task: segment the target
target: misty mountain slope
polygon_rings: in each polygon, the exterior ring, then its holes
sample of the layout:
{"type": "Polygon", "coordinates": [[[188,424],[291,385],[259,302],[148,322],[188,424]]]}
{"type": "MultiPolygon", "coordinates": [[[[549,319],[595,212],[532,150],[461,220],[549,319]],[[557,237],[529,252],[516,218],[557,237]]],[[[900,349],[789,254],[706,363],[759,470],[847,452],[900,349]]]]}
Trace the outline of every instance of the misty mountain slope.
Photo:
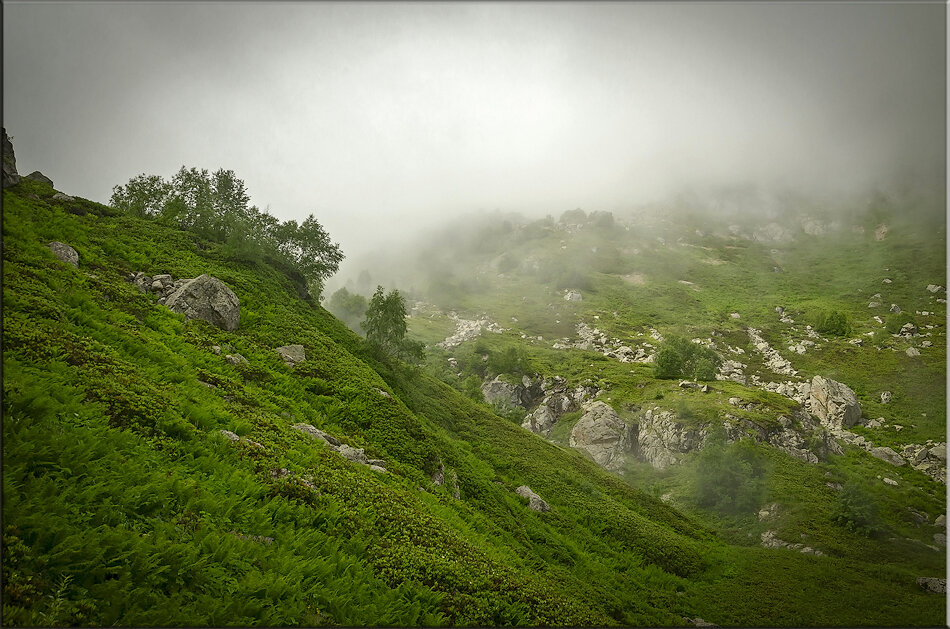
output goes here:
{"type": "Polygon", "coordinates": [[[120,216],[112,209],[82,200],[51,201],[52,189],[27,180],[4,193],[4,621],[10,624],[268,625],[563,624],[679,624],[695,616],[764,625],[775,619],[774,599],[748,596],[778,570],[803,576],[803,586],[784,600],[782,619],[789,624],[811,624],[832,616],[848,623],[937,623],[943,609],[901,569],[871,573],[861,561],[738,548],[718,541],[706,526],[608,474],[576,452],[544,442],[415,368],[372,362],[358,338],[322,310],[300,300],[291,281],[265,264],[229,262],[215,246],[151,221],[120,216]],[[141,270],[186,278],[208,272],[232,286],[241,300],[241,326],[233,333],[173,313],[129,282],[129,273],[141,270]],[[386,464],[386,473],[351,462],[292,426],[309,423],[386,464]],[[845,599],[820,595],[841,574],[860,586],[861,594],[845,599]],[[69,243],[80,255],[78,270],[56,260],[46,245],[53,240],[69,243]],[[308,359],[291,370],[273,349],[290,342],[304,345],[308,359]],[[526,483],[552,508],[536,514],[514,490],[526,483]],[[895,608],[867,613],[870,601],[888,594],[895,608]],[[444,485],[431,482],[441,471],[444,485]]]}
{"type": "MultiPolygon", "coordinates": [[[[871,565],[886,562],[908,582],[914,572],[945,573],[946,311],[945,227],[942,216],[907,210],[913,203],[874,199],[871,204],[824,212],[805,206],[764,218],[737,215],[648,213],[621,221],[604,213],[567,212],[559,219],[530,220],[496,213],[444,227],[456,239],[429,237],[414,266],[411,252],[393,251],[390,264],[366,261],[365,275],[404,288],[418,299],[409,323],[411,333],[429,344],[428,370],[447,383],[561,447],[572,447],[587,407],[572,397],[582,387],[612,408],[628,434],[605,432],[607,445],[578,445],[577,452],[599,456],[626,482],[662,498],[738,545],[803,549],[871,565]],[[666,336],[679,335],[716,352],[725,363],[704,390],[676,379],[658,379],[653,361],[666,336]],[[843,430],[816,421],[807,391],[817,375],[852,388],[859,421],[843,430]],[[725,452],[743,462],[732,467],[717,463],[708,432],[720,425],[731,431],[725,452]],[[719,497],[701,481],[712,473],[737,484],[719,497]],[[467,336],[443,343],[455,324],[467,336]]],[[[723,619],[757,598],[753,595],[707,616],[723,619]]],[[[871,600],[865,614],[879,613],[881,605],[871,600]]],[[[827,575],[839,568],[824,564],[827,575]]]]}

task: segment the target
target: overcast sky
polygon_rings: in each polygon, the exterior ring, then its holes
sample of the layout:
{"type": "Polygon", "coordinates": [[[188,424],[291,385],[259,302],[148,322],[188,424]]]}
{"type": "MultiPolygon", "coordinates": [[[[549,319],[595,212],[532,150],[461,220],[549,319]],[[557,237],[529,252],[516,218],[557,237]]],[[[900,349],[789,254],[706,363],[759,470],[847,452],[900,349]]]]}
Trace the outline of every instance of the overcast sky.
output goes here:
{"type": "Polygon", "coordinates": [[[573,208],[618,210],[687,185],[754,182],[791,184],[806,189],[859,188],[909,173],[945,173],[946,6],[942,4],[419,3],[3,3],[3,123],[14,142],[20,174],[40,169],[63,191],[107,203],[112,187],[139,173],[172,175],[181,165],[232,169],[247,185],[253,202],[283,220],[313,213],[350,255],[438,217],[483,208],[556,215],[573,208]]]}

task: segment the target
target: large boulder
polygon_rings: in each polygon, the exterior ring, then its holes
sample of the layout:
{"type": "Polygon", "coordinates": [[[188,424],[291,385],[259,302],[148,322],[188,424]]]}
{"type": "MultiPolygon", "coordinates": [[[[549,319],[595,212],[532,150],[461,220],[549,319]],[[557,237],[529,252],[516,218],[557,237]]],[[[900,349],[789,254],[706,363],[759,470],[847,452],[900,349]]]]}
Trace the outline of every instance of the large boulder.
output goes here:
{"type": "Polygon", "coordinates": [[[18,184],[21,178],[17,172],[13,145],[4,128],[2,130],[2,187],[5,188],[18,184]]]}
{"type": "Polygon", "coordinates": [[[305,348],[301,345],[295,344],[293,345],[281,346],[275,350],[289,367],[295,367],[297,364],[306,360],[305,348]]]}
{"type": "Polygon", "coordinates": [[[904,458],[892,449],[889,447],[883,446],[881,447],[874,447],[869,450],[871,455],[895,466],[902,466],[906,464],[906,462],[904,458]]]}
{"type": "Polygon", "coordinates": [[[55,241],[48,244],[49,248],[58,259],[78,269],[79,257],[78,253],[74,248],[64,243],[55,241]]]}
{"type": "Polygon", "coordinates": [[[943,594],[947,593],[947,586],[946,579],[933,577],[918,577],[915,582],[923,589],[934,593],[943,594]]]}
{"type": "Polygon", "coordinates": [[[811,382],[809,397],[807,403],[808,410],[817,417],[822,424],[835,428],[847,428],[859,423],[862,412],[854,391],[842,383],[816,375],[811,382]]]}
{"type": "Polygon", "coordinates": [[[201,319],[227,331],[237,330],[240,322],[240,301],[231,289],[220,280],[205,273],[198,277],[187,281],[167,297],[165,305],[172,310],[183,314],[190,319],[201,319]]]}
{"type": "Polygon", "coordinates": [[[624,454],[629,448],[628,428],[613,408],[601,401],[595,401],[585,405],[583,414],[573,428],[570,437],[570,446],[587,452],[601,466],[611,471],[619,471],[623,468],[624,454]]]}
{"type": "Polygon", "coordinates": [[[529,509],[540,512],[550,511],[550,506],[527,486],[523,485],[515,489],[515,493],[529,500],[529,509]]]}

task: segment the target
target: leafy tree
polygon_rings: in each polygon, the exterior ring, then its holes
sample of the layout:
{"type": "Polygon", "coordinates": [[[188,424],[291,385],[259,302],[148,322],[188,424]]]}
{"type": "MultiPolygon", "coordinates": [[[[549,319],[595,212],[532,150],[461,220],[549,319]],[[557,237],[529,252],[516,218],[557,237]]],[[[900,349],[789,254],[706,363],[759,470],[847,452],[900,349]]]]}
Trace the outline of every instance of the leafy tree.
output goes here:
{"type": "Polygon", "coordinates": [[[114,186],[110,202],[112,206],[124,211],[128,214],[141,217],[156,216],[161,213],[170,199],[173,185],[157,175],[147,175],[143,173],[133,177],[125,186],[114,186]]]}
{"type": "Polygon", "coordinates": [[[509,346],[505,350],[498,352],[490,352],[487,364],[488,370],[495,374],[511,374],[517,376],[524,375],[530,371],[530,367],[526,350],[522,347],[509,346]]]}
{"type": "Polygon", "coordinates": [[[383,286],[378,286],[366,309],[365,320],[360,324],[366,333],[366,339],[378,355],[387,355],[407,359],[421,360],[423,354],[423,344],[405,338],[407,330],[405,300],[396,289],[384,294],[383,286]]]}
{"type": "Polygon", "coordinates": [[[711,349],[702,345],[691,342],[681,337],[671,335],[663,340],[654,358],[654,377],[661,379],[690,378],[697,380],[713,380],[721,363],[721,358],[711,349]]]}
{"type": "Polygon", "coordinates": [[[344,287],[333,293],[327,303],[327,309],[341,320],[352,329],[357,330],[360,322],[365,315],[368,303],[365,297],[357,293],[351,293],[344,287]]]}
{"type": "Polygon", "coordinates": [[[765,493],[767,471],[765,459],[752,443],[742,440],[727,445],[723,428],[716,424],[710,431],[705,446],[697,456],[693,486],[694,497],[698,505],[725,513],[737,514],[754,510],[762,503],[765,493]]]}
{"type": "Polygon", "coordinates": [[[867,490],[855,482],[850,482],[844,484],[837,496],[834,507],[833,520],[849,530],[868,536],[881,531],[881,527],[878,523],[876,502],[867,490]]]}

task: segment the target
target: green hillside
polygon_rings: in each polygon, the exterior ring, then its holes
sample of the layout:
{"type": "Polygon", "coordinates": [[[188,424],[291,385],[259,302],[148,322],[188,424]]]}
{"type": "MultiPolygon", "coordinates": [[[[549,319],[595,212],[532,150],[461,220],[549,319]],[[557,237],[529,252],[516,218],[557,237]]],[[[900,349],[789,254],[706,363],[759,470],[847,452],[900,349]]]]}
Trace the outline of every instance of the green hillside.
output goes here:
{"type": "MultiPolygon", "coordinates": [[[[717,515],[689,504],[689,466],[658,475],[631,463],[622,475],[611,474],[565,443],[548,442],[465,395],[440,367],[446,356],[433,348],[424,367],[377,359],[361,339],[319,305],[303,300],[293,277],[265,262],[235,261],[230,247],[86,200],[54,201],[51,187],[26,179],[3,192],[3,619],[4,625],[242,625],[466,625],[629,626],[690,624],[695,617],[721,625],[944,625],[945,597],[922,590],[916,577],[945,577],[945,551],[926,547],[934,529],[917,527],[906,517],[907,504],[932,514],[945,512],[944,487],[916,470],[900,470],[850,451],[828,463],[809,465],[762,446],[750,446],[771,470],[766,498],[787,500],[782,540],[797,534],[825,551],[822,557],[760,546],[743,538],[755,515],[717,515]],[[240,298],[241,326],[231,333],[173,312],[129,281],[136,271],[190,279],[206,273],[222,280],[240,298]],[[899,489],[873,487],[882,535],[870,536],[832,524],[835,496],[824,484],[884,474],[900,476],[899,489]],[[384,472],[350,461],[293,425],[306,423],[386,464],[384,472]],[[79,253],[78,269],[59,261],[47,247],[52,240],[69,244],[79,253]],[[287,367],[275,347],[302,344],[307,360],[287,367]],[[526,484],[551,507],[536,513],[515,490],[526,484]],[[659,498],[668,489],[681,510],[659,498]]],[[[776,299],[747,275],[746,252],[712,245],[727,265],[692,264],[683,272],[711,296],[692,299],[688,285],[650,301],[617,294],[628,268],[607,268],[624,257],[594,253],[583,303],[560,320],[534,313],[538,324],[483,338],[488,347],[525,346],[519,334],[569,336],[578,318],[618,312],[615,335],[658,325],[694,332],[685,321],[712,317],[732,335],[730,311],[741,308],[745,322],[765,321],[776,299]],[[723,265],[735,274],[708,279],[700,273],[723,265]]],[[[646,366],[612,363],[591,352],[558,352],[540,344],[528,355],[535,372],[580,380],[597,357],[598,378],[618,392],[617,406],[689,396],[673,382],[653,380],[646,366]]],[[[895,391],[894,411],[914,416],[913,438],[943,438],[945,391],[922,397],[909,385],[895,391]]],[[[863,333],[853,301],[826,298],[880,285],[876,270],[843,286],[815,275],[813,293],[802,293],[795,312],[831,307],[848,310],[863,333]]],[[[441,277],[443,293],[463,300],[453,306],[486,312],[502,322],[527,316],[487,282],[480,293],[441,277]]],[[[549,279],[511,274],[512,292],[546,305],[563,270],[553,267],[549,279]]],[[[840,370],[871,409],[879,382],[874,370],[857,364],[840,370]]],[[[927,356],[918,387],[940,389],[941,361],[927,356]]],[[[430,344],[443,337],[444,321],[424,330],[412,318],[409,330],[430,344]]],[[[752,398],[751,387],[717,382],[720,392],[752,398]]],[[[784,267],[807,276],[804,260],[786,260],[784,267]]],[[[653,260],[667,270],[684,261],[672,257],[653,260]]],[[[881,372],[906,366],[870,360],[881,372]]],[[[604,245],[576,240],[578,251],[604,245]]]]}

